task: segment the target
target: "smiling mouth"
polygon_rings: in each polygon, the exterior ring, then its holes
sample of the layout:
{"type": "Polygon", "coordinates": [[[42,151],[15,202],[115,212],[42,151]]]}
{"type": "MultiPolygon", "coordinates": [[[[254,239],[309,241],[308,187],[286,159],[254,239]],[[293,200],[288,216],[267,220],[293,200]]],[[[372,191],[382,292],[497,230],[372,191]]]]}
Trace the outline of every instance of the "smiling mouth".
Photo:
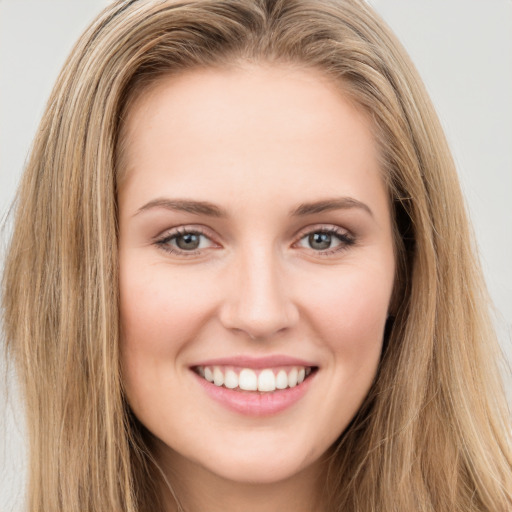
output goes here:
{"type": "Polygon", "coordinates": [[[217,386],[237,391],[268,393],[295,387],[299,385],[316,371],[318,367],[300,366],[292,366],[288,367],[255,369],[249,368],[222,366],[197,366],[192,368],[194,372],[207,381],[217,386]]]}

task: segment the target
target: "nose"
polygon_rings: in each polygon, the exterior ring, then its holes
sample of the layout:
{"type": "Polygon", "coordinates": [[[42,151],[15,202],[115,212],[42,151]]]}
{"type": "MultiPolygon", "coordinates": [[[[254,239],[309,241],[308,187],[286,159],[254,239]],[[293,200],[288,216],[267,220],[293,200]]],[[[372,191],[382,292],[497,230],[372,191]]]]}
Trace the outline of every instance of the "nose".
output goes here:
{"type": "Polygon", "coordinates": [[[228,289],[221,307],[220,319],[225,328],[234,331],[243,332],[252,339],[265,339],[291,328],[298,322],[299,314],[297,306],[290,296],[290,287],[286,280],[280,259],[271,253],[271,249],[259,247],[248,251],[239,257],[234,265],[229,268],[228,289]]]}

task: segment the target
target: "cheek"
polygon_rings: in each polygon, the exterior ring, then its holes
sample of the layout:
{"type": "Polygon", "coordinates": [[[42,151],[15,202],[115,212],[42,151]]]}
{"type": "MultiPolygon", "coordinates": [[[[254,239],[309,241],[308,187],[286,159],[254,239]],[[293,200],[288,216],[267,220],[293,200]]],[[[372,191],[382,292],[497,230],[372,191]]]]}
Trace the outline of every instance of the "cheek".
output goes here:
{"type": "Polygon", "coordinates": [[[175,351],[180,341],[190,339],[200,324],[202,318],[211,306],[208,299],[209,295],[201,283],[206,281],[199,279],[189,279],[181,273],[168,271],[159,264],[151,266],[146,263],[144,267],[127,263],[121,267],[120,284],[120,304],[121,326],[124,346],[143,345],[144,349],[152,352],[155,356],[170,350],[175,351]]]}
{"type": "Polygon", "coordinates": [[[160,264],[141,263],[135,258],[125,258],[120,264],[120,313],[121,335],[121,363],[125,387],[130,404],[139,417],[144,417],[151,408],[151,401],[147,397],[153,397],[156,389],[172,389],[177,375],[180,353],[189,341],[195,337],[208,306],[204,301],[201,306],[197,297],[204,299],[204,294],[200,295],[196,282],[182,278],[160,264]]]}
{"type": "Polygon", "coordinates": [[[348,368],[351,364],[355,370],[366,367],[374,368],[380,356],[384,328],[388,312],[393,283],[393,272],[382,272],[379,267],[366,266],[345,268],[336,275],[311,287],[308,300],[311,322],[322,343],[329,346],[331,353],[348,368]]]}

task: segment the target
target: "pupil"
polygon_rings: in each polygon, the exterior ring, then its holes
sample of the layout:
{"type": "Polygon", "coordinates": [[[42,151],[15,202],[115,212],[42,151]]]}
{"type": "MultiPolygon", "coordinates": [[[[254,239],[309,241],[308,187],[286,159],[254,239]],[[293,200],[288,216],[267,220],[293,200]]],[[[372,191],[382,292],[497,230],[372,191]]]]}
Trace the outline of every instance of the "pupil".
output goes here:
{"type": "Polygon", "coordinates": [[[189,233],[187,234],[181,235],[176,239],[176,243],[179,248],[185,250],[190,250],[197,249],[200,242],[200,238],[197,234],[189,233]]]}
{"type": "Polygon", "coordinates": [[[314,233],[309,235],[309,240],[310,246],[314,249],[321,250],[328,249],[331,244],[331,235],[327,233],[314,233]]]}

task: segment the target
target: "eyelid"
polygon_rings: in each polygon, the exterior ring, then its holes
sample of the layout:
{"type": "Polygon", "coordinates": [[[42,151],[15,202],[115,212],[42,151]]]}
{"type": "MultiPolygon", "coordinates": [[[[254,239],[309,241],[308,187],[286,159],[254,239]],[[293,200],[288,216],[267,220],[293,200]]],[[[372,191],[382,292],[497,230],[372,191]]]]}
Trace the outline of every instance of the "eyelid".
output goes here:
{"type": "MultiPolygon", "coordinates": [[[[217,236],[211,234],[211,230],[201,225],[181,225],[175,227],[166,229],[154,238],[152,243],[165,252],[179,256],[189,257],[202,255],[207,249],[216,248],[220,248],[223,246],[216,241],[217,236]],[[178,236],[186,234],[196,234],[204,237],[211,242],[211,247],[192,250],[183,250],[168,243],[169,241],[178,236]]],[[[331,224],[315,224],[302,228],[294,237],[293,248],[300,248],[298,245],[303,238],[314,233],[327,233],[337,237],[341,243],[332,248],[321,250],[303,248],[314,255],[323,256],[344,251],[350,246],[356,243],[356,238],[352,232],[345,228],[331,224]]]]}
{"type": "Polygon", "coordinates": [[[305,237],[314,233],[327,233],[336,236],[340,239],[341,243],[333,248],[323,250],[305,249],[311,253],[319,256],[323,256],[344,251],[350,246],[356,244],[356,237],[352,232],[345,228],[331,224],[318,224],[314,225],[311,225],[301,229],[295,237],[295,241],[292,245],[292,247],[298,247],[298,245],[305,237]]]}
{"type": "Polygon", "coordinates": [[[211,230],[207,229],[203,226],[199,225],[181,225],[176,227],[166,229],[154,238],[152,243],[165,252],[179,256],[184,256],[184,257],[201,255],[206,249],[222,247],[219,243],[214,240],[215,237],[211,235],[211,230]],[[187,251],[172,245],[168,244],[173,238],[184,235],[187,234],[196,234],[204,237],[210,241],[212,245],[211,247],[187,251]]]}
{"type": "Polygon", "coordinates": [[[348,236],[354,237],[354,234],[348,229],[340,226],[336,224],[326,223],[315,223],[306,226],[297,231],[295,237],[297,238],[309,233],[317,231],[335,231],[341,234],[345,234],[348,236]]]}

